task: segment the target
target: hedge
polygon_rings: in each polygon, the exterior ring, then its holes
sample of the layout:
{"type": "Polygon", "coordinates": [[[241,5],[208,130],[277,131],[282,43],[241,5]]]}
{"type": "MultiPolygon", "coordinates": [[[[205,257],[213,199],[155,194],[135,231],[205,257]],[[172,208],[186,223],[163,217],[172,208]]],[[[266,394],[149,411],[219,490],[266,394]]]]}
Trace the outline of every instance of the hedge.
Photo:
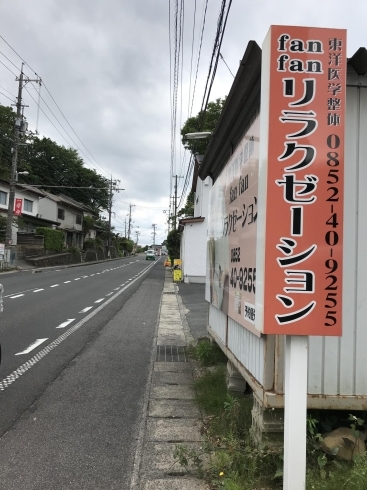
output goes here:
{"type": "Polygon", "coordinates": [[[63,250],[64,246],[64,231],[55,230],[50,228],[42,227],[38,227],[35,234],[44,236],[44,248],[47,250],[56,251],[58,252],[63,250]]]}

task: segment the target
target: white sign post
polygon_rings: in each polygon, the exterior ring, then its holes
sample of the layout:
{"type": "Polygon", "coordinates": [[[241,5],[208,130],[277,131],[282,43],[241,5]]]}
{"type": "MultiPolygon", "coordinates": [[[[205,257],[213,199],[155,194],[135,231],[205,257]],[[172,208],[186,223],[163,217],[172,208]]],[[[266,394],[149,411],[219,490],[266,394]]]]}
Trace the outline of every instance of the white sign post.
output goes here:
{"type": "Polygon", "coordinates": [[[285,359],[285,396],[284,417],[285,421],[284,434],[284,482],[283,486],[284,490],[305,490],[306,463],[306,437],[307,399],[307,377],[308,355],[308,336],[286,336],[285,359]]]}

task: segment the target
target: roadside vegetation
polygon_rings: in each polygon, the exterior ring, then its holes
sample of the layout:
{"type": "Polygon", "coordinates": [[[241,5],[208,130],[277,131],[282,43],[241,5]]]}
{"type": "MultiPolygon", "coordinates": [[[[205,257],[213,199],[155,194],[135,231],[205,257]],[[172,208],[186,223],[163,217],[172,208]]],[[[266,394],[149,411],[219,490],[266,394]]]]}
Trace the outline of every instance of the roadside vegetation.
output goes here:
{"type": "MultiPolygon", "coordinates": [[[[189,348],[189,355],[197,361],[197,376],[195,381],[196,399],[203,416],[203,433],[205,440],[200,451],[196,451],[183,445],[176,446],[175,457],[177,463],[187,468],[195,468],[196,474],[207,481],[212,489],[241,490],[266,490],[281,489],[283,484],[283,447],[255,447],[249,432],[251,426],[252,394],[246,393],[240,397],[228,393],[226,386],[226,359],[217,345],[208,341],[202,341],[189,348]]],[[[336,451],[323,452],[324,441],[322,434],[341,426],[349,427],[355,436],[364,438],[363,434],[367,427],[367,414],[361,413],[351,415],[345,412],[325,411],[310,411],[308,415],[307,430],[307,490],[365,490],[367,486],[367,456],[365,452],[357,456],[350,462],[340,460],[336,451]]]]}

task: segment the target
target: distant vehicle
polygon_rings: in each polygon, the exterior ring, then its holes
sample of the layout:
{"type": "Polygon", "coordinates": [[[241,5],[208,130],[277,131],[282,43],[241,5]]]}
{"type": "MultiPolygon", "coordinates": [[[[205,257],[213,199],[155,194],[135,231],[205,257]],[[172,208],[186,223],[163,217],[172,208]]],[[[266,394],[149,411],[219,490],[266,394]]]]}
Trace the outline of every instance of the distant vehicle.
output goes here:
{"type": "Polygon", "coordinates": [[[163,250],[161,252],[162,256],[166,256],[167,255],[167,251],[163,250]]]}
{"type": "Polygon", "coordinates": [[[151,249],[150,249],[146,251],[146,260],[155,260],[155,251],[151,249]]]}

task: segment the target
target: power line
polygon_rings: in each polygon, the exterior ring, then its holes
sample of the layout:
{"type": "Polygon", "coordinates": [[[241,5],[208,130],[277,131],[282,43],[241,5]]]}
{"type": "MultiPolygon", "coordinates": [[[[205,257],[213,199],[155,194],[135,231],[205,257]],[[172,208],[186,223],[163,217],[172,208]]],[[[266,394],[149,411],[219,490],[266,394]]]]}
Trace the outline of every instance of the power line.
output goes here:
{"type": "Polygon", "coordinates": [[[104,172],[108,175],[107,171],[104,169],[98,161],[89,150],[80,138],[74,129],[69,122],[52,95],[44,82],[43,81],[43,85],[54,103],[69,126],[78,139],[86,150],[91,156],[95,161],[100,168],[104,172]]]}
{"type": "MultiPolygon", "coordinates": [[[[110,175],[101,165],[98,161],[89,150],[83,142],[69,122],[57,103],[48,88],[42,80],[43,85],[54,103],[64,118],[65,120],[72,130],[83,146],[92,157],[105,174],[110,175]]],[[[32,71],[38,76],[38,75],[35,71],[15,50],[4,38],[1,34],[0,37],[9,47],[29,68],[32,71]]],[[[92,165],[96,168],[96,167],[78,146],[68,134],[69,137],[77,147],[82,154],[89,160],[92,165]]],[[[51,109],[47,106],[50,111],[62,128],[61,123],[57,120],[56,116],[52,113],[51,109]]],[[[47,105],[43,98],[41,97],[44,103],[47,105]]],[[[14,63],[9,60],[15,67],[14,63]]],[[[4,65],[10,71],[10,69],[4,65]]],[[[17,75],[12,72],[15,76],[17,75]]],[[[63,128],[66,133],[67,134],[64,128],[63,128]]]]}
{"type": "Polygon", "coordinates": [[[0,60],[0,63],[9,71],[16,77],[18,76],[6,65],[0,60]]]}
{"type": "Polygon", "coordinates": [[[233,74],[228,65],[224,59],[224,58],[220,52],[219,51],[219,55],[222,60],[226,66],[233,77],[234,78],[235,78],[234,74],[233,74]]]}
{"type": "Polygon", "coordinates": [[[190,113],[190,117],[191,117],[193,106],[195,95],[198,72],[198,70],[200,61],[202,44],[204,31],[205,27],[206,16],[208,3],[208,0],[206,0],[205,7],[203,11],[203,19],[202,24],[200,41],[198,55],[196,68],[196,72],[194,85],[192,101],[190,113]]]}
{"type": "Polygon", "coordinates": [[[2,95],[13,102],[15,102],[15,99],[11,99],[10,97],[5,94],[1,92],[0,93],[2,95]]]}
{"type": "Polygon", "coordinates": [[[0,51],[0,54],[5,58],[17,69],[18,69],[20,68],[16,66],[4,53],[0,51]]]}

